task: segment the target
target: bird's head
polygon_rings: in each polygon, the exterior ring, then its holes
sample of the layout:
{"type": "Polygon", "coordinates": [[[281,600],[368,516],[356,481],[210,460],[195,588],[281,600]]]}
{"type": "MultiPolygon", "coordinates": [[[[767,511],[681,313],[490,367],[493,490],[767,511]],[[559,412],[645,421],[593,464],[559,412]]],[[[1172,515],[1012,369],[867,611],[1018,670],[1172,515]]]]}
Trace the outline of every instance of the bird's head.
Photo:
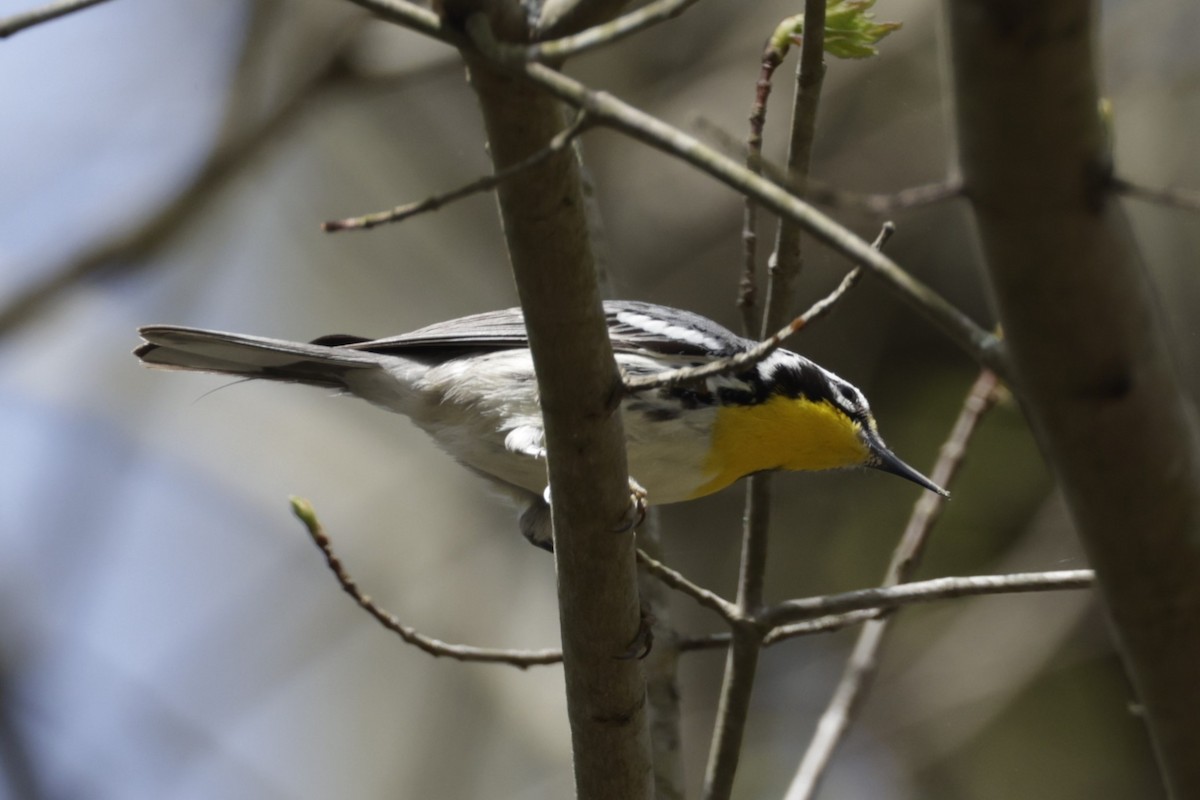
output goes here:
{"type": "Polygon", "coordinates": [[[713,453],[717,475],[710,492],[750,473],[773,469],[809,471],[864,466],[900,476],[944,497],[949,493],[896,456],[883,442],[865,397],[855,386],[817,365],[789,351],[779,351],[758,365],[755,383],[761,394],[753,403],[722,402],[714,432],[713,453]]]}

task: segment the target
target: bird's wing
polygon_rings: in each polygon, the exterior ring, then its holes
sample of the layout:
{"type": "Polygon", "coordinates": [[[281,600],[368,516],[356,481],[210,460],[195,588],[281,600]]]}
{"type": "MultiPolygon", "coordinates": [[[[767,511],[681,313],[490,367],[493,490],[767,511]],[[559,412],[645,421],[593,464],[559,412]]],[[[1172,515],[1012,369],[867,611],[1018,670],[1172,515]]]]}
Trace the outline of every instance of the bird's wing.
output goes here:
{"type": "MultiPolygon", "coordinates": [[[[693,313],[635,301],[609,301],[604,304],[610,339],[616,351],[680,357],[703,360],[730,355],[742,351],[751,343],[708,319],[693,313]]],[[[445,359],[477,352],[528,347],[528,340],[521,308],[509,308],[436,323],[398,336],[372,340],[343,336],[322,337],[313,343],[388,354],[445,359]]]]}

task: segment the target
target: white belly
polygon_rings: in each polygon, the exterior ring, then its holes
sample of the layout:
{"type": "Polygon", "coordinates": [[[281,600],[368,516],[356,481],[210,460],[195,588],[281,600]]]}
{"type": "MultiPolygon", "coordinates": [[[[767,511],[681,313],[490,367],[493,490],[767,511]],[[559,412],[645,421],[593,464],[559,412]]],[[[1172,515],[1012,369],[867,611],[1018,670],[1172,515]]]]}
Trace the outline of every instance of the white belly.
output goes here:
{"type": "MultiPolygon", "coordinates": [[[[528,351],[513,350],[453,361],[429,368],[400,359],[389,360],[386,371],[365,370],[349,374],[352,393],[373,403],[408,416],[456,460],[481,473],[539,495],[547,486],[545,459],[530,453],[531,438],[537,440],[532,449],[542,445],[540,409],[528,351]]],[[[658,421],[644,411],[647,404],[636,397],[625,402],[622,410],[630,475],[647,490],[649,504],[667,504],[689,499],[711,477],[704,469],[715,408],[694,409],[679,417],[658,421]]]]}

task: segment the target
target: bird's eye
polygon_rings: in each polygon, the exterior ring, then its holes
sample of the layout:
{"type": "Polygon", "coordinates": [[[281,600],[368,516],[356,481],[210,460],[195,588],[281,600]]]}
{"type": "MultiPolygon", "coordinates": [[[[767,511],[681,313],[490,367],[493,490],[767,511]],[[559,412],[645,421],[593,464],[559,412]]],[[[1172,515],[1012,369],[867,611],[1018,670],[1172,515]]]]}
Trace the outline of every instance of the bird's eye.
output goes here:
{"type": "Polygon", "coordinates": [[[858,405],[859,402],[858,395],[855,389],[846,385],[840,385],[839,390],[842,397],[852,405],[858,405]]]}

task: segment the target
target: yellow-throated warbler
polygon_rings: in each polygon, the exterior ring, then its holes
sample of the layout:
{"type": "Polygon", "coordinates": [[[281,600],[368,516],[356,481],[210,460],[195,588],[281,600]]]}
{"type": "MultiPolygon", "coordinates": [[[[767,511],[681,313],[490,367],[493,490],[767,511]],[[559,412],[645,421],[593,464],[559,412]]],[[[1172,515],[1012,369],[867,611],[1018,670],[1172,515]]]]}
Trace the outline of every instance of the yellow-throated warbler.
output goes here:
{"type": "MultiPolygon", "coordinates": [[[[489,479],[522,504],[521,531],[532,543],[547,548],[551,545],[542,424],[536,382],[521,309],[506,309],[438,323],[385,340],[335,335],[304,343],[172,326],[147,326],[139,330],[146,343],[134,352],[148,365],[301,383],[341,390],[408,417],[462,464],[489,479]]],[[[863,465],[893,473],[941,494],[945,491],[895,456],[883,443],[864,395],[854,386],[796,353],[781,349],[739,372],[711,377],[698,384],[628,394],[621,403],[630,476],[644,487],[648,504],[674,503],[713,493],[750,474],[767,470],[820,470],[863,465]]],[[[629,376],[647,375],[733,356],[756,344],[697,314],[644,302],[605,302],[608,329],[619,367],[629,376]]]]}

